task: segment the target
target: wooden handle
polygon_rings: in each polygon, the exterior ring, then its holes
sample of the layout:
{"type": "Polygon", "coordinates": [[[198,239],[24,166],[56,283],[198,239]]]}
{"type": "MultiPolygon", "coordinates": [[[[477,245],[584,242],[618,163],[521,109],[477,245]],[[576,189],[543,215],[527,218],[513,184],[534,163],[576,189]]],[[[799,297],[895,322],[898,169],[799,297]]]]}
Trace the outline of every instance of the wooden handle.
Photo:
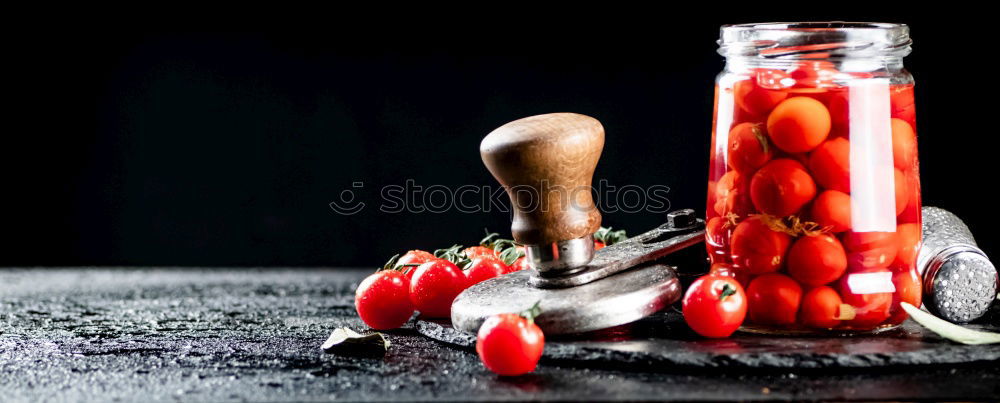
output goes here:
{"type": "Polygon", "coordinates": [[[554,113],[528,117],[505,124],[488,134],[481,143],[480,150],[483,161],[492,174],[505,188],[511,199],[514,210],[512,228],[513,239],[521,244],[540,245],[578,238],[592,234],[600,228],[601,218],[592,198],[592,177],[604,145],[604,129],[599,121],[591,117],[573,113],[554,113]]]}

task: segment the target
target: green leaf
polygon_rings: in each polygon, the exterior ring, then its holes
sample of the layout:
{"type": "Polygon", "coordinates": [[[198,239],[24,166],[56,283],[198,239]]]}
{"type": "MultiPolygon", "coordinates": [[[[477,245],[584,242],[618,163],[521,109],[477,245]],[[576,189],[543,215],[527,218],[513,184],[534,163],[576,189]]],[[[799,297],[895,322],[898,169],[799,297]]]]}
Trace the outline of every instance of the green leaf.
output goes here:
{"type": "Polygon", "coordinates": [[[525,255],[523,251],[517,249],[515,245],[500,252],[499,257],[504,263],[509,266],[525,255]]]}
{"type": "Polygon", "coordinates": [[[345,327],[335,329],[327,340],[321,345],[321,349],[327,353],[345,354],[349,355],[368,354],[384,354],[390,346],[390,342],[382,333],[374,332],[366,334],[361,334],[345,327]]]}
{"type": "Polygon", "coordinates": [[[625,230],[612,231],[612,227],[600,227],[598,231],[594,233],[594,238],[599,241],[604,243],[606,247],[625,240],[629,238],[628,237],[625,230]]]}
{"type": "Polygon", "coordinates": [[[397,269],[397,263],[400,257],[400,254],[396,254],[387,261],[383,266],[381,270],[392,270],[397,269]]]}
{"type": "Polygon", "coordinates": [[[737,291],[736,289],[728,284],[725,284],[721,294],[720,296],[720,300],[724,300],[727,297],[736,293],[737,291]]]}
{"type": "Polygon", "coordinates": [[[528,309],[520,313],[520,316],[526,319],[530,322],[533,322],[535,318],[541,314],[540,304],[541,300],[538,300],[528,309]]]}
{"type": "Polygon", "coordinates": [[[974,330],[959,326],[939,318],[908,303],[902,301],[901,306],[914,320],[930,330],[945,338],[959,343],[971,345],[1000,343],[1000,334],[996,333],[974,330]]]}
{"type": "Polygon", "coordinates": [[[486,229],[486,235],[479,243],[481,246],[490,247],[496,242],[500,240],[498,233],[491,233],[486,229]]]}

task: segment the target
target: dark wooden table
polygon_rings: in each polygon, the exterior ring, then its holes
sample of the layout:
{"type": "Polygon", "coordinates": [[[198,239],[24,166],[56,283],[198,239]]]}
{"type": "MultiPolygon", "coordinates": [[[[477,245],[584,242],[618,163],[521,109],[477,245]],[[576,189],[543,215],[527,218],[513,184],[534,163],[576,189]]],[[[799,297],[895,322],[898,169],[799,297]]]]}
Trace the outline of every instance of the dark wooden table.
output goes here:
{"type": "Polygon", "coordinates": [[[688,368],[658,368],[654,371],[579,367],[545,362],[531,375],[510,379],[498,378],[483,368],[474,353],[428,340],[409,328],[388,333],[393,346],[383,358],[348,357],[324,354],[318,348],[335,327],[364,328],[353,309],[353,288],[370,270],[322,269],[50,269],[0,269],[0,401],[78,400],[295,401],[330,400],[646,400],[743,400],[788,399],[967,400],[1000,399],[1000,372],[994,364],[817,371],[694,371],[688,368]]]}

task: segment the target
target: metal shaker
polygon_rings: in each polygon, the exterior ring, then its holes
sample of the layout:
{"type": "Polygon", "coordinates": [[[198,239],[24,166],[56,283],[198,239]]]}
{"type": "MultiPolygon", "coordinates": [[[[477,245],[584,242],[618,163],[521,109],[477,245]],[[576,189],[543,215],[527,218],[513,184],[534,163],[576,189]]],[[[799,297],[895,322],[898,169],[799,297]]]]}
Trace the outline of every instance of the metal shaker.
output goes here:
{"type": "Polygon", "coordinates": [[[982,250],[978,248],[972,234],[964,222],[952,213],[941,208],[926,206],[922,208],[923,223],[922,228],[923,244],[919,252],[917,264],[923,279],[923,303],[926,308],[940,317],[953,322],[960,323],[972,321],[984,315],[997,297],[1000,281],[997,270],[982,250]]]}

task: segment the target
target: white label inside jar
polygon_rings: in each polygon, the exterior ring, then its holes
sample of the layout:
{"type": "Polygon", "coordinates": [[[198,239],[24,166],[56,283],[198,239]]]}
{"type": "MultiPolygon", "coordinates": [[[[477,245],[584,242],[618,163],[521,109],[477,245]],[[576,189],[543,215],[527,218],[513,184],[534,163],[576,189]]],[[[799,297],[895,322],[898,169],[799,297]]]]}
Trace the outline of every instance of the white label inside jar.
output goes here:
{"type": "MultiPolygon", "coordinates": [[[[729,143],[728,136],[731,129],[737,106],[735,104],[734,87],[736,80],[731,77],[727,76],[720,79],[719,83],[718,98],[716,103],[715,142],[715,156],[725,156],[725,161],[728,166],[728,146],[729,143]]],[[[721,177],[725,172],[724,166],[721,172],[712,172],[713,177],[721,177]]],[[[710,169],[717,169],[714,164],[710,169]]]]}
{"type": "Polygon", "coordinates": [[[892,282],[892,273],[888,271],[883,272],[859,273],[848,274],[847,282],[850,292],[857,295],[884,293],[891,293],[895,292],[895,288],[892,282]]]}
{"type": "Polygon", "coordinates": [[[851,217],[852,230],[856,232],[896,232],[896,223],[894,171],[892,148],[890,96],[888,79],[856,79],[849,84],[849,113],[851,217]]]}

